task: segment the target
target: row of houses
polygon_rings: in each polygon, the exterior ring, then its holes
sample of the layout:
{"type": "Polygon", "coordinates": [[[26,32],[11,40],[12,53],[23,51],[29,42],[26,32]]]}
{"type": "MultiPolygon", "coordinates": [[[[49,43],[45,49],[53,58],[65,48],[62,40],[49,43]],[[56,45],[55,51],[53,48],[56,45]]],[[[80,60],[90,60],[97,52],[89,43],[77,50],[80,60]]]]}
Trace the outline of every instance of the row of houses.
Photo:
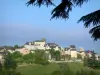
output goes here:
{"type": "MultiPolygon", "coordinates": [[[[87,52],[83,49],[85,48],[80,48],[78,51],[75,45],[71,45],[68,47],[64,48],[55,43],[47,43],[45,39],[43,38],[44,39],[34,41],[32,42],[27,42],[22,46],[24,47],[16,49],[14,50],[10,49],[6,50],[10,52],[11,53],[12,53],[16,51],[18,51],[23,54],[23,55],[28,54],[31,52],[34,53],[36,49],[37,50],[43,50],[47,52],[47,50],[50,51],[48,50],[54,49],[55,51],[59,51],[61,55],[70,55],[72,59],[73,58],[77,58],[77,56],[79,53],[82,57],[83,59],[86,55],[87,53],[91,58],[91,54],[93,54],[87,51],[87,52]]],[[[96,55],[96,59],[98,60],[99,59],[99,55],[97,53],[96,55]]],[[[1,53],[0,55],[2,56],[1,53]]],[[[2,58],[1,56],[0,58],[2,58]]]]}

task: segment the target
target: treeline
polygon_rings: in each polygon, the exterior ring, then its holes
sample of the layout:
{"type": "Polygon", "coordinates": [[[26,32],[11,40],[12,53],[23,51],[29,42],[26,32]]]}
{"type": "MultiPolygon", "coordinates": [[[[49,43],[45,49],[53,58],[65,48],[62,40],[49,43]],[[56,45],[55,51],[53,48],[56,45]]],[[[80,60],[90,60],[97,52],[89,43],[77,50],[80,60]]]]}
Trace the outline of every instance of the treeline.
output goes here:
{"type": "MultiPolygon", "coordinates": [[[[27,64],[32,63],[40,64],[44,66],[47,64],[48,64],[50,63],[46,60],[48,59],[44,51],[36,51],[35,53],[31,53],[26,55],[23,55],[18,52],[14,52],[13,54],[9,53],[6,55],[4,57],[5,61],[4,59],[4,63],[0,64],[0,75],[21,75],[21,73],[17,72],[16,68],[17,68],[19,63],[29,63],[27,64]]],[[[72,70],[67,63],[63,63],[59,64],[60,69],[55,71],[50,74],[53,75],[99,75],[100,73],[100,72],[95,70],[87,69],[83,67],[81,70],[74,72],[72,70]]],[[[88,61],[84,61],[84,65],[87,66],[88,66],[88,65],[90,61],[90,58],[88,61]]],[[[94,55],[91,59],[91,60],[96,61],[94,57],[94,55]]],[[[93,62],[92,66],[94,64],[93,62]]]]}
{"type": "Polygon", "coordinates": [[[18,64],[26,63],[29,64],[35,63],[38,64],[44,64],[44,65],[49,63],[48,60],[53,60],[60,61],[61,59],[66,60],[66,59],[69,60],[71,59],[71,56],[69,55],[61,55],[60,51],[56,51],[53,49],[49,49],[51,50],[34,50],[34,54],[33,52],[31,52],[28,54],[26,54],[24,55],[17,51],[16,50],[13,54],[12,52],[11,54],[13,58],[14,59],[15,59],[18,64]]]}
{"type": "Polygon", "coordinates": [[[36,53],[32,53],[26,54],[24,55],[17,51],[11,54],[12,58],[16,60],[15,61],[17,62],[17,64],[27,63],[28,64],[33,64],[34,63],[44,65],[49,64],[48,59],[48,54],[46,53],[44,52],[46,51],[38,50],[36,51],[34,52],[36,53]]]}
{"type": "Polygon", "coordinates": [[[10,53],[8,53],[8,54],[4,56],[4,60],[5,59],[3,63],[1,64],[0,62],[0,75],[23,75],[19,72],[17,72],[16,68],[17,70],[17,63],[16,62],[12,57],[10,53]]]}
{"type": "Polygon", "coordinates": [[[60,69],[55,71],[52,73],[50,74],[53,75],[100,75],[100,72],[95,70],[88,69],[84,68],[82,68],[78,71],[74,71],[76,72],[72,71],[72,70],[66,62],[66,64],[62,63],[63,64],[59,64],[60,68],[60,69]]]}
{"type": "Polygon", "coordinates": [[[95,53],[93,50],[92,57],[87,56],[89,55],[85,56],[84,61],[84,66],[86,66],[93,69],[100,69],[100,60],[96,60],[95,53]]]}

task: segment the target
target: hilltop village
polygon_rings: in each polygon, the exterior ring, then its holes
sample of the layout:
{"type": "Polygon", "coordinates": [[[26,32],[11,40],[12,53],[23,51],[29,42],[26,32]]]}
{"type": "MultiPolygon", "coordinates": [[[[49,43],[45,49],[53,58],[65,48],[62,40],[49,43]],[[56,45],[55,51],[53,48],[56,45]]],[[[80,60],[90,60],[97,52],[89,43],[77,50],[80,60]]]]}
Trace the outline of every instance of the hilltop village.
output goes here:
{"type": "MultiPolygon", "coordinates": [[[[30,42],[26,42],[23,46],[19,47],[17,47],[14,49],[13,47],[1,46],[0,49],[0,60],[2,60],[4,55],[8,52],[10,53],[19,52],[23,55],[29,54],[30,53],[34,53],[38,50],[44,51],[47,55],[48,53],[48,60],[51,61],[55,61],[55,58],[52,59],[51,53],[50,53],[52,50],[56,52],[59,52],[60,53],[60,57],[66,56],[64,57],[66,58],[62,58],[59,60],[63,60],[66,61],[67,60],[68,61],[67,57],[68,58],[69,56],[71,60],[74,59],[74,60],[77,59],[75,60],[80,59],[80,60],[84,59],[84,57],[88,55],[90,58],[92,55],[93,51],[89,50],[85,51],[87,50],[84,50],[84,48],[80,48],[78,51],[75,45],[69,45],[69,47],[64,48],[55,43],[47,43],[45,38],[40,39],[42,40],[37,40],[30,42]]],[[[100,60],[99,58],[100,56],[99,54],[95,53],[96,60],[100,60]]]]}

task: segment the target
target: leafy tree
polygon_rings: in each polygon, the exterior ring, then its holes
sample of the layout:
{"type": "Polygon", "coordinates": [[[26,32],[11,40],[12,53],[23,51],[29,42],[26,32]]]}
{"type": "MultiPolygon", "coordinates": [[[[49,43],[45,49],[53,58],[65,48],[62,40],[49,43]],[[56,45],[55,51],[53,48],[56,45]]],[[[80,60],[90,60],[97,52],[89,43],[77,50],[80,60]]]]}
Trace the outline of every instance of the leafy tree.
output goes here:
{"type": "Polygon", "coordinates": [[[52,49],[50,49],[51,59],[55,58],[55,51],[52,47],[52,49]]]}
{"type": "Polygon", "coordinates": [[[32,59],[34,58],[34,54],[32,53],[28,53],[30,54],[23,55],[23,57],[21,57],[25,60],[32,59]]]}
{"type": "Polygon", "coordinates": [[[58,62],[60,59],[60,52],[59,51],[55,51],[55,58],[58,62]]]}
{"type": "Polygon", "coordinates": [[[13,59],[11,54],[9,53],[5,56],[4,60],[5,58],[4,64],[4,68],[8,70],[13,69],[11,70],[15,70],[17,66],[16,61],[13,59]]]}
{"type": "Polygon", "coordinates": [[[22,57],[16,60],[16,62],[20,64],[21,64],[25,62],[25,61],[22,57]]]}
{"type": "Polygon", "coordinates": [[[77,59],[82,59],[82,55],[81,54],[77,54],[77,59]]]}
{"type": "Polygon", "coordinates": [[[91,58],[87,57],[84,58],[84,66],[87,66],[93,69],[100,69],[100,61],[96,60],[95,56],[95,52],[93,50],[92,55],[92,57],[91,58]]]}
{"type": "Polygon", "coordinates": [[[40,57],[38,57],[35,59],[35,63],[37,64],[46,65],[50,63],[46,60],[40,57]]]}
{"type": "Polygon", "coordinates": [[[35,58],[39,57],[44,58],[45,58],[45,51],[41,50],[36,50],[35,53],[35,58]]]}
{"type": "Polygon", "coordinates": [[[22,75],[20,73],[16,71],[17,65],[15,60],[13,59],[11,54],[9,52],[6,56],[5,54],[5,59],[1,70],[0,75],[22,75]]]}
{"type": "MultiPolygon", "coordinates": [[[[55,7],[52,11],[51,14],[52,15],[51,19],[56,18],[57,19],[61,18],[62,19],[69,19],[69,13],[72,11],[73,7],[78,6],[82,6],[84,2],[85,3],[89,1],[90,0],[61,0],[60,4],[59,4],[56,6],[54,2],[54,0],[30,0],[27,2],[27,6],[32,5],[41,7],[39,6],[44,5],[46,5],[48,8],[51,4],[52,5],[55,7]]],[[[96,40],[100,39],[100,9],[96,11],[95,11],[84,16],[80,18],[78,22],[82,21],[83,22],[85,27],[87,28],[91,25],[93,25],[93,27],[89,32],[92,36],[91,37],[95,40],[96,40]]]]}
{"type": "Polygon", "coordinates": [[[66,54],[65,56],[65,60],[67,58],[69,61],[71,59],[71,55],[66,54]]]}
{"type": "Polygon", "coordinates": [[[51,75],[61,75],[61,71],[57,70],[58,71],[54,71],[51,75]]]}
{"type": "Polygon", "coordinates": [[[22,54],[20,52],[16,51],[13,53],[12,52],[12,57],[15,59],[21,58],[22,56],[22,54]]]}
{"type": "Polygon", "coordinates": [[[17,45],[15,45],[14,48],[15,49],[19,48],[19,46],[17,45]]]}
{"type": "Polygon", "coordinates": [[[73,71],[71,70],[68,64],[69,63],[59,63],[60,68],[60,72],[61,74],[59,75],[73,75],[73,71]]]}
{"type": "Polygon", "coordinates": [[[96,52],[92,51],[92,57],[91,57],[94,62],[96,60],[95,53],[96,52]]]}
{"type": "Polygon", "coordinates": [[[99,75],[99,72],[98,72],[94,70],[85,69],[81,69],[81,70],[76,72],[75,75],[99,75]]]}
{"type": "Polygon", "coordinates": [[[84,62],[84,66],[88,66],[88,63],[89,57],[86,57],[85,55],[83,62],[84,62]]]}
{"type": "Polygon", "coordinates": [[[65,60],[65,55],[61,55],[61,59],[65,60]]]}
{"type": "Polygon", "coordinates": [[[28,53],[30,54],[23,55],[21,60],[19,61],[22,62],[29,63],[33,63],[35,59],[35,57],[33,53],[28,53]]]}
{"type": "Polygon", "coordinates": [[[35,53],[35,63],[37,64],[46,65],[50,63],[48,61],[45,57],[45,52],[41,50],[37,50],[35,53]]]}

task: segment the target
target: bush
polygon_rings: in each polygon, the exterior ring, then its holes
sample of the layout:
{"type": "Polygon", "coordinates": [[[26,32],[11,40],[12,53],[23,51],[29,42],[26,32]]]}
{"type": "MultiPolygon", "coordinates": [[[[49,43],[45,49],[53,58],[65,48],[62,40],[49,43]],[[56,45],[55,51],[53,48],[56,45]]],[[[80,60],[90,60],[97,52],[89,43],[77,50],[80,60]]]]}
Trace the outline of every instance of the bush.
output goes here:
{"type": "Polygon", "coordinates": [[[46,60],[42,58],[36,58],[35,63],[37,64],[46,65],[50,63],[46,60]]]}
{"type": "Polygon", "coordinates": [[[57,71],[59,70],[55,71],[50,75],[61,75],[61,71],[57,71]]]}
{"type": "Polygon", "coordinates": [[[78,71],[74,74],[77,75],[99,75],[99,72],[98,72],[94,70],[89,70],[81,69],[81,71],[78,71]]]}

